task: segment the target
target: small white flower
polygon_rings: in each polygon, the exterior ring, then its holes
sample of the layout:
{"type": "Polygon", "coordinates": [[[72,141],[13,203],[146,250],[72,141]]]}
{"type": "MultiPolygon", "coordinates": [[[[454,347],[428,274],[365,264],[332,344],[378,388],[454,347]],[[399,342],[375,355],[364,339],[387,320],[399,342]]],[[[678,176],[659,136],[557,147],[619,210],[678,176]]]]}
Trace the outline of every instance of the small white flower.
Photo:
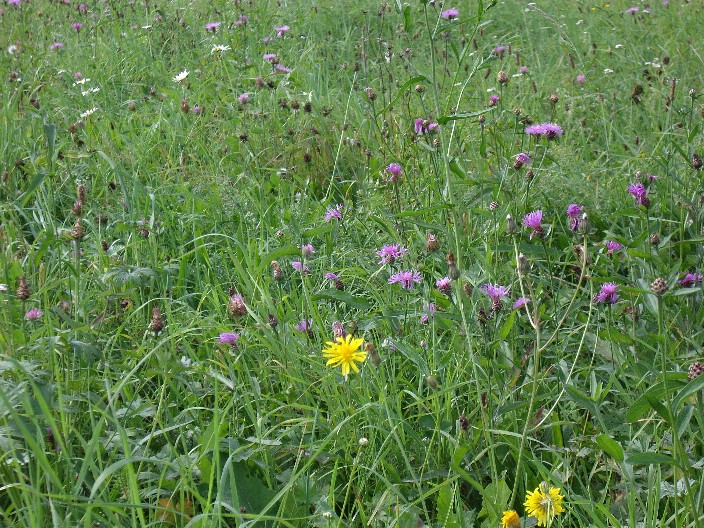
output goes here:
{"type": "Polygon", "coordinates": [[[228,51],[232,48],[231,47],[227,45],[214,45],[210,53],[214,53],[228,51]]]}
{"type": "Polygon", "coordinates": [[[100,89],[99,87],[91,87],[93,88],[89,88],[86,90],[82,90],[82,95],[85,96],[91,93],[96,93],[101,90],[100,89]]]}
{"type": "Polygon", "coordinates": [[[577,21],[576,24],[577,25],[581,25],[583,23],[583,19],[581,19],[577,21]]]}
{"type": "Polygon", "coordinates": [[[364,447],[368,445],[368,439],[365,437],[361,437],[358,442],[360,447],[364,447]]]}
{"type": "Polygon", "coordinates": [[[178,74],[173,78],[173,81],[179,83],[186,79],[186,78],[189,74],[189,73],[186,69],[178,74]]]}
{"type": "Polygon", "coordinates": [[[97,111],[97,107],[94,107],[80,114],[81,119],[82,118],[85,118],[91,115],[97,111]]]}
{"type": "Polygon", "coordinates": [[[82,78],[73,83],[73,87],[74,86],[82,85],[91,80],[90,78],[82,78]]]}
{"type": "Polygon", "coordinates": [[[142,26],[143,31],[144,30],[148,30],[151,29],[152,26],[150,25],[144,25],[146,26],[142,26]]]}
{"type": "Polygon", "coordinates": [[[192,360],[189,358],[185,356],[180,357],[180,361],[182,365],[184,368],[188,368],[191,367],[192,363],[192,360]]]}
{"type": "Polygon", "coordinates": [[[17,52],[18,49],[16,45],[12,44],[7,47],[7,51],[9,54],[13,54],[17,52]]]}
{"type": "Polygon", "coordinates": [[[623,45],[621,44],[616,44],[615,47],[617,49],[619,49],[623,47],[623,45]]]}
{"type": "Polygon", "coordinates": [[[3,283],[1,283],[0,286],[0,292],[7,292],[9,289],[8,285],[3,283]]]}
{"type": "Polygon", "coordinates": [[[604,69],[604,73],[607,74],[613,73],[615,71],[609,68],[605,68],[607,69],[604,69]]]}

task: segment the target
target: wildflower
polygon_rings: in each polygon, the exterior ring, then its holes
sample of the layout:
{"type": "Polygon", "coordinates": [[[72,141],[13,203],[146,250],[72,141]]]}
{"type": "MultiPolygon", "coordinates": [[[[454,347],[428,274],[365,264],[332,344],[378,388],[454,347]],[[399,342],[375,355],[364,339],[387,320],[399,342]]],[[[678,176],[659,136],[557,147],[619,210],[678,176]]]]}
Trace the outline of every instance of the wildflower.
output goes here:
{"type": "Polygon", "coordinates": [[[240,335],[236,333],[223,332],[219,335],[218,342],[229,345],[234,349],[236,349],[240,335]]]}
{"type": "Polygon", "coordinates": [[[541,239],[545,234],[541,224],[543,214],[542,210],[536,210],[524,216],[523,221],[524,228],[525,227],[532,229],[530,236],[531,241],[534,236],[536,236],[541,239]]]}
{"type": "Polygon", "coordinates": [[[199,115],[202,113],[203,109],[204,108],[198,105],[194,105],[192,109],[192,112],[197,115],[199,115]]]}
{"type": "Polygon", "coordinates": [[[212,49],[211,50],[211,54],[213,53],[217,53],[221,52],[228,51],[232,48],[231,47],[227,45],[214,45],[212,49]]]}
{"type": "Polygon", "coordinates": [[[422,118],[416,118],[414,122],[414,130],[416,134],[421,135],[428,134],[434,132],[439,127],[438,123],[429,121],[429,120],[422,118]]]}
{"type": "Polygon", "coordinates": [[[504,54],[507,50],[508,49],[507,47],[502,45],[497,45],[492,51],[492,55],[494,55],[500,58],[502,58],[504,54]]]}
{"type": "Polygon", "coordinates": [[[275,70],[285,73],[290,73],[291,71],[291,69],[280,64],[276,64],[275,66],[275,70]]]}
{"type": "Polygon", "coordinates": [[[452,8],[446,10],[441,13],[441,17],[448,20],[452,20],[458,17],[459,16],[459,12],[456,8],[452,8]]]}
{"type": "Polygon", "coordinates": [[[489,106],[494,106],[498,103],[500,99],[498,95],[492,94],[489,98],[489,106]]]}
{"type": "Polygon", "coordinates": [[[562,504],[564,497],[560,495],[560,489],[554,487],[548,488],[547,482],[542,482],[539,487],[532,492],[528,492],[524,505],[527,515],[537,518],[537,526],[550,526],[556,516],[564,512],[565,510],[562,504]]]}
{"type": "Polygon", "coordinates": [[[74,73],[74,77],[77,79],[73,84],[73,86],[79,86],[83,85],[91,80],[90,78],[84,78],[82,73],[77,71],[75,75],[74,73]]]}
{"type": "Polygon", "coordinates": [[[8,285],[4,283],[0,283],[0,292],[4,293],[10,290],[8,285]]]}
{"type": "Polygon", "coordinates": [[[81,31],[82,25],[81,23],[72,23],[71,26],[77,33],[81,31]]]}
{"type": "Polygon", "coordinates": [[[57,41],[50,45],[49,49],[52,51],[58,49],[60,49],[64,47],[63,43],[57,41]]]}
{"type": "Polygon", "coordinates": [[[614,251],[618,251],[622,249],[622,245],[617,242],[609,240],[605,240],[605,245],[607,249],[607,255],[611,255],[614,251]]]}
{"type": "Polygon", "coordinates": [[[569,205],[566,212],[570,221],[570,229],[575,232],[579,226],[580,220],[579,218],[584,208],[574,203],[569,205]]]}
{"type": "Polygon", "coordinates": [[[312,335],[312,331],[313,319],[303,319],[298,323],[294,327],[297,331],[311,335],[312,335]]]}
{"type": "Polygon", "coordinates": [[[8,5],[12,5],[19,6],[20,4],[20,0],[8,0],[8,5]]]}
{"type": "Polygon", "coordinates": [[[329,207],[326,212],[324,218],[326,222],[330,222],[334,218],[338,220],[338,221],[342,221],[342,212],[345,207],[341,204],[337,204],[333,207],[329,207]]]}
{"type": "Polygon", "coordinates": [[[403,288],[410,289],[414,289],[414,283],[420,283],[422,279],[420,272],[411,270],[407,270],[405,271],[401,271],[394,274],[388,279],[388,284],[400,283],[403,288]]]}
{"type": "Polygon", "coordinates": [[[240,104],[246,104],[249,100],[250,94],[248,93],[244,93],[238,96],[238,100],[240,104]]]}
{"type": "Polygon", "coordinates": [[[530,302],[530,298],[523,297],[519,297],[512,305],[512,309],[515,310],[519,309],[526,305],[530,302]]]}
{"type": "Polygon", "coordinates": [[[323,349],[323,356],[328,359],[326,365],[335,368],[341,365],[341,373],[346,379],[352,369],[355,372],[359,372],[359,368],[355,362],[365,362],[368,353],[364,350],[359,350],[364,341],[360,338],[354,338],[349,333],[345,338],[341,337],[336,338],[335,342],[330,341],[326,342],[327,349],[323,349]]]}
{"type": "Polygon", "coordinates": [[[639,7],[635,6],[635,7],[628,8],[625,12],[626,14],[630,14],[634,15],[639,11],[639,7]]]}
{"type": "Polygon", "coordinates": [[[503,514],[500,525],[500,528],[520,528],[521,526],[520,518],[515,510],[510,510],[502,512],[503,514]]]}
{"type": "Polygon", "coordinates": [[[81,118],[85,118],[91,115],[97,111],[97,107],[92,107],[94,108],[89,109],[82,113],[80,115],[81,118]]]}
{"type": "Polygon", "coordinates": [[[519,68],[519,72],[522,74],[527,73],[528,71],[528,67],[524,65],[523,65],[519,68]]]}
{"type": "Polygon", "coordinates": [[[437,251],[440,247],[440,243],[432,232],[428,232],[426,236],[426,252],[431,253],[437,251]]]}
{"type": "Polygon", "coordinates": [[[579,74],[578,76],[577,74],[576,80],[577,84],[582,85],[584,85],[586,82],[586,78],[583,74],[579,74]]]}
{"type": "Polygon", "coordinates": [[[375,252],[382,259],[377,263],[380,265],[388,264],[392,264],[398,260],[401,260],[403,256],[408,253],[408,249],[404,248],[399,244],[395,244],[391,245],[385,245],[379,250],[375,252]]]}
{"type": "Polygon", "coordinates": [[[241,317],[247,313],[247,309],[246,304],[242,295],[240,294],[234,294],[230,296],[229,302],[228,309],[230,316],[235,317],[241,317]]]}
{"type": "Polygon", "coordinates": [[[332,272],[329,272],[324,275],[325,280],[326,279],[331,280],[336,280],[339,278],[338,275],[332,272]]]}
{"type": "Polygon", "coordinates": [[[393,183],[399,178],[403,171],[402,166],[398,163],[393,162],[389,164],[386,168],[386,170],[389,174],[389,181],[393,183]]]}
{"type": "Polygon", "coordinates": [[[443,277],[443,278],[436,280],[436,286],[440,292],[446,295],[450,295],[452,291],[451,281],[450,277],[443,277]]]}
{"type": "Polygon", "coordinates": [[[86,13],[87,11],[87,6],[84,2],[77,7],[78,11],[82,13],[86,13]]]}
{"type": "Polygon", "coordinates": [[[164,326],[164,321],[159,307],[154,307],[152,311],[152,318],[149,325],[149,329],[153,331],[157,335],[163,330],[164,326]]]}
{"type": "Polygon", "coordinates": [[[299,261],[294,261],[292,262],[291,263],[292,267],[297,271],[301,273],[310,273],[310,269],[301,262],[299,261]]]}
{"type": "Polygon", "coordinates": [[[84,96],[88,95],[92,93],[96,93],[100,91],[100,88],[98,87],[92,87],[81,91],[82,96],[84,96]]]}
{"type": "Polygon", "coordinates": [[[277,37],[280,38],[282,38],[285,32],[289,31],[290,27],[286,25],[282,25],[284,26],[274,28],[277,33],[277,37]]]}
{"type": "Polygon", "coordinates": [[[628,187],[628,191],[636,200],[636,205],[642,205],[647,208],[650,203],[649,199],[647,195],[647,190],[643,184],[639,182],[635,184],[630,184],[628,187]]]}
{"type": "Polygon", "coordinates": [[[210,32],[214,32],[218,29],[221,24],[221,22],[209,22],[204,25],[205,29],[210,32]]]}
{"type": "Polygon", "coordinates": [[[514,169],[518,170],[525,166],[529,165],[533,161],[528,154],[521,152],[514,157],[514,163],[513,165],[514,169]]]}
{"type": "Polygon", "coordinates": [[[430,318],[435,314],[436,308],[433,302],[423,306],[423,312],[421,316],[419,321],[421,325],[427,324],[430,318]]]}
{"type": "Polygon", "coordinates": [[[343,324],[339,321],[335,321],[332,323],[332,327],[334,338],[335,339],[342,338],[346,337],[347,333],[344,328],[343,324]]]}
{"type": "Polygon", "coordinates": [[[544,124],[531,125],[526,128],[525,131],[526,134],[537,136],[543,136],[550,140],[554,139],[555,137],[563,134],[563,131],[559,125],[552,123],[542,123],[544,124]]]}
{"type": "Polygon", "coordinates": [[[38,320],[43,316],[43,312],[39,309],[35,307],[31,309],[25,314],[25,318],[30,321],[36,321],[38,320]]]}
{"type": "Polygon", "coordinates": [[[304,258],[308,258],[312,256],[315,252],[315,250],[312,244],[303,244],[301,247],[302,254],[304,258]]]}
{"type": "Polygon", "coordinates": [[[683,278],[677,281],[678,284],[684,287],[689,287],[696,286],[696,284],[702,282],[704,277],[702,274],[692,273],[687,273],[683,278]]]}
{"type": "Polygon", "coordinates": [[[269,62],[272,64],[274,64],[278,63],[278,59],[279,60],[277,55],[273,53],[264,53],[262,57],[264,60],[269,62]]]}
{"type": "Polygon", "coordinates": [[[615,304],[619,298],[618,289],[616,283],[610,282],[602,285],[600,292],[594,297],[594,303],[606,303],[615,304]]]}
{"type": "Polygon", "coordinates": [[[189,74],[188,70],[184,70],[175,76],[174,75],[173,80],[174,82],[179,83],[186,79],[186,78],[189,74]]]}
{"type": "Polygon", "coordinates": [[[696,361],[689,367],[688,372],[688,381],[692,381],[700,376],[704,373],[704,364],[698,361],[696,361]]]}
{"type": "Polygon", "coordinates": [[[505,287],[500,285],[487,283],[480,287],[480,290],[489,296],[492,300],[492,311],[500,311],[502,303],[502,298],[507,296],[510,292],[510,287],[505,287]]]}

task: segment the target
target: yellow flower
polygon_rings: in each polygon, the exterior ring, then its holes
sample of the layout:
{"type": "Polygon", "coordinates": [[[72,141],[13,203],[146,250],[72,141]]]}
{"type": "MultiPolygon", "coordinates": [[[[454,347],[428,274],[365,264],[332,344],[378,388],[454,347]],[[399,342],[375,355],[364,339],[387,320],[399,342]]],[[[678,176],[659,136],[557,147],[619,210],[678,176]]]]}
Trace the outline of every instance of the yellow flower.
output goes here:
{"type": "Polygon", "coordinates": [[[532,492],[528,492],[526,498],[524,505],[527,515],[537,518],[537,526],[550,526],[555,516],[564,512],[565,510],[562,504],[564,497],[560,495],[560,488],[548,488],[548,483],[542,482],[539,487],[532,492]]]}
{"type": "Polygon", "coordinates": [[[367,354],[365,350],[358,350],[364,342],[362,338],[354,339],[348,334],[346,338],[338,337],[335,342],[326,342],[327,348],[323,350],[323,356],[329,358],[326,364],[334,367],[341,366],[343,376],[347,378],[350,371],[359,372],[359,369],[355,362],[361,362],[365,361],[367,354]]]}
{"type": "Polygon", "coordinates": [[[501,520],[500,528],[520,528],[521,526],[520,518],[515,510],[509,510],[503,512],[503,516],[501,520]]]}

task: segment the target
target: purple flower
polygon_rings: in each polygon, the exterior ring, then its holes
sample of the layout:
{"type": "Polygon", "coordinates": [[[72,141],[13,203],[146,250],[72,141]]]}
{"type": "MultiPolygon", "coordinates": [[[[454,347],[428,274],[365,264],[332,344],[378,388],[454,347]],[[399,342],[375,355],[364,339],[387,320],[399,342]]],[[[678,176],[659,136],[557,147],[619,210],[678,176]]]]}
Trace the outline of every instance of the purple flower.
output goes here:
{"type": "Polygon", "coordinates": [[[294,261],[292,262],[291,263],[292,267],[297,271],[301,273],[310,273],[310,269],[301,262],[299,261],[294,261]]]}
{"type": "Polygon", "coordinates": [[[606,303],[615,304],[619,298],[618,289],[616,283],[610,282],[602,285],[600,292],[594,297],[594,303],[606,303]]]}
{"type": "Polygon", "coordinates": [[[552,123],[542,123],[544,124],[531,125],[525,128],[525,133],[527,134],[537,136],[543,136],[550,140],[554,139],[555,137],[563,134],[563,131],[559,125],[552,123]]]}
{"type": "Polygon", "coordinates": [[[489,98],[489,106],[495,106],[498,102],[500,99],[498,95],[492,94],[489,98]]]}
{"type": "Polygon", "coordinates": [[[204,27],[205,27],[206,31],[213,32],[214,32],[218,29],[221,24],[221,22],[208,22],[210,23],[206,23],[204,27]]]}
{"type": "Polygon", "coordinates": [[[262,40],[263,43],[267,43],[272,41],[274,39],[271,37],[264,37],[262,40]]]}
{"type": "Polygon", "coordinates": [[[586,82],[586,78],[583,74],[579,74],[576,78],[576,82],[580,85],[584,85],[586,82]]]}
{"type": "Polygon", "coordinates": [[[57,41],[50,45],[49,49],[53,51],[53,50],[60,49],[64,47],[63,43],[57,41]]]}
{"type": "Polygon", "coordinates": [[[312,331],[313,319],[303,319],[296,325],[294,327],[296,330],[302,333],[308,333],[308,334],[312,333],[312,331]]]}
{"type": "Polygon", "coordinates": [[[528,67],[524,65],[522,65],[519,69],[519,71],[521,74],[529,72],[528,71],[528,67]]]}
{"type": "Polygon", "coordinates": [[[315,250],[312,244],[303,244],[301,247],[302,255],[304,258],[308,258],[312,256],[315,252],[315,250]]]}
{"type": "Polygon", "coordinates": [[[515,161],[520,163],[522,167],[524,165],[529,165],[532,161],[531,157],[525,153],[521,152],[514,157],[515,161]]]}
{"type": "Polygon", "coordinates": [[[436,286],[438,290],[442,293],[446,295],[450,295],[452,291],[451,279],[448,277],[443,277],[443,278],[436,280],[436,286]]]}
{"type": "Polygon", "coordinates": [[[389,164],[386,168],[386,170],[389,174],[389,181],[393,183],[398,179],[401,174],[402,174],[403,170],[402,166],[398,163],[393,162],[389,164]]]}
{"type": "Polygon", "coordinates": [[[526,305],[530,302],[530,298],[523,297],[519,297],[513,304],[512,309],[515,310],[519,309],[526,305]]]}
{"type": "Polygon", "coordinates": [[[698,283],[702,282],[704,277],[702,274],[692,273],[687,273],[683,278],[677,281],[678,284],[684,287],[690,287],[694,286],[698,283]]]}
{"type": "Polygon", "coordinates": [[[395,244],[391,245],[385,245],[379,250],[375,252],[382,259],[377,263],[380,265],[388,264],[391,263],[392,264],[398,260],[401,260],[404,254],[408,253],[408,249],[404,248],[399,244],[395,244]]]}
{"type": "Polygon", "coordinates": [[[492,50],[492,54],[501,58],[507,50],[507,46],[500,45],[498,46],[497,46],[492,50]]]}
{"type": "Polygon", "coordinates": [[[334,218],[338,220],[338,221],[342,221],[342,214],[344,207],[342,204],[336,204],[335,207],[329,207],[326,212],[324,218],[326,222],[330,222],[334,218]]]}
{"type": "Polygon", "coordinates": [[[77,9],[82,13],[86,13],[87,11],[87,5],[84,3],[83,3],[79,5],[77,9]]]}
{"type": "Polygon", "coordinates": [[[524,216],[523,221],[523,226],[531,229],[530,240],[535,236],[542,238],[544,235],[544,231],[542,227],[542,218],[543,214],[542,210],[536,210],[524,216]]]}
{"type": "Polygon", "coordinates": [[[274,64],[278,63],[278,59],[279,60],[277,55],[273,53],[267,53],[263,55],[263,59],[273,64],[274,64]]]}
{"type": "Polygon", "coordinates": [[[284,33],[290,30],[289,26],[285,25],[282,25],[284,26],[274,28],[277,33],[277,36],[278,38],[282,38],[284,33]]]}
{"type": "Polygon", "coordinates": [[[632,7],[626,10],[625,13],[634,15],[639,11],[639,7],[635,6],[637,7],[632,7]]]}
{"type": "Polygon", "coordinates": [[[416,118],[414,122],[414,130],[417,135],[422,135],[430,133],[435,131],[439,125],[435,122],[432,122],[426,119],[422,118],[416,118]]]}
{"type": "Polygon", "coordinates": [[[510,287],[505,287],[500,285],[487,283],[481,286],[480,289],[482,291],[490,297],[494,303],[500,303],[502,298],[506,296],[510,293],[510,287]]]}
{"type": "Polygon", "coordinates": [[[429,303],[428,305],[424,305],[423,309],[423,313],[420,318],[420,324],[423,325],[427,324],[429,320],[434,314],[436,310],[434,303],[429,303]]]}
{"type": "Polygon", "coordinates": [[[80,32],[81,28],[82,28],[82,24],[78,23],[72,23],[71,26],[76,32],[80,32]]]}
{"type": "Polygon", "coordinates": [[[411,270],[407,270],[405,271],[401,271],[394,274],[388,279],[388,284],[400,283],[403,288],[410,289],[414,289],[414,283],[419,283],[422,281],[420,272],[411,270]]]}
{"type": "Polygon", "coordinates": [[[453,20],[453,19],[458,17],[459,16],[459,12],[456,8],[452,8],[446,10],[441,13],[441,17],[448,20],[453,20]]]}
{"type": "Polygon", "coordinates": [[[32,321],[36,321],[40,319],[43,315],[43,312],[39,309],[35,307],[26,312],[25,317],[27,320],[32,321]]]}
{"type": "Polygon", "coordinates": [[[336,280],[339,278],[338,275],[332,272],[329,272],[324,275],[325,280],[326,279],[331,280],[336,280]]]}
{"type": "Polygon", "coordinates": [[[238,101],[242,104],[246,104],[249,100],[250,94],[248,93],[244,93],[238,96],[238,101]]]}
{"type": "Polygon", "coordinates": [[[622,249],[622,245],[617,242],[609,240],[605,240],[605,245],[607,249],[607,255],[611,255],[614,251],[618,251],[622,249]]]}
{"type": "Polygon", "coordinates": [[[291,71],[291,69],[280,64],[276,64],[275,66],[275,70],[285,73],[290,73],[291,71]]]}
{"type": "Polygon", "coordinates": [[[569,205],[566,212],[569,218],[570,222],[570,227],[572,231],[576,231],[579,226],[579,218],[584,208],[574,203],[569,205]]]}
{"type": "Polygon", "coordinates": [[[8,0],[8,5],[12,5],[19,6],[20,4],[20,0],[8,0]]]}
{"type": "Polygon", "coordinates": [[[194,105],[192,109],[193,113],[197,115],[199,115],[202,113],[203,109],[203,108],[198,105],[194,105]]]}
{"type": "Polygon", "coordinates": [[[76,80],[80,80],[85,76],[82,73],[82,72],[76,71],[78,72],[75,72],[74,77],[76,80]]]}
{"type": "Polygon", "coordinates": [[[647,194],[647,190],[643,184],[639,182],[635,184],[630,184],[628,187],[628,191],[636,200],[636,205],[642,205],[648,208],[649,202],[650,204],[647,194]]]}
{"type": "Polygon", "coordinates": [[[239,27],[245,25],[247,25],[246,24],[248,20],[248,16],[246,15],[240,15],[240,17],[235,21],[235,25],[239,27]]]}
{"type": "Polygon", "coordinates": [[[219,335],[218,342],[229,345],[233,348],[236,348],[240,335],[236,333],[232,333],[224,332],[219,335]]]}

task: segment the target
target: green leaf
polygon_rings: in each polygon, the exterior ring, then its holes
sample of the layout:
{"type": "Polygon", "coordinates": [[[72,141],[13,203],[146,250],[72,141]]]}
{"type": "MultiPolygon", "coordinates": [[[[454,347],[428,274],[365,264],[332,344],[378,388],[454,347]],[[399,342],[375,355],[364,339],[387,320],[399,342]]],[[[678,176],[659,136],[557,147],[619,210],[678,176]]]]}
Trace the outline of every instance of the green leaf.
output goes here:
{"type": "Polygon", "coordinates": [[[683,401],[691,395],[704,389],[704,376],[699,376],[690,382],[674,397],[672,405],[675,411],[683,401]]]}
{"type": "Polygon", "coordinates": [[[403,9],[404,21],[404,29],[406,33],[411,33],[412,29],[411,16],[411,9],[410,5],[405,5],[403,9]]]}
{"type": "Polygon", "coordinates": [[[485,489],[482,494],[482,510],[479,516],[487,515],[488,526],[497,526],[501,517],[501,513],[507,506],[511,495],[511,491],[503,479],[495,483],[490,483],[485,489]]]}
{"type": "Polygon", "coordinates": [[[506,338],[510,332],[514,325],[516,317],[516,310],[513,310],[510,315],[503,324],[499,333],[499,338],[502,340],[506,338]]]}
{"type": "Polygon", "coordinates": [[[619,442],[616,441],[607,434],[603,433],[596,437],[596,442],[602,449],[606,453],[613,458],[619,462],[624,462],[624,452],[622,447],[619,442]]]}
{"type": "Polygon", "coordinates": [[[495,107],[491,107],[480,111],[463,113],[453,114],[439,117],[437,121],[439,125],[444,125],[451,121],[462,120],[473,118],[493,111],[495,107]]]}
{"type": "Polygon", "coordinates": [[[43,124],[43,130],[45,135],[47,139],[47,143],[49,154],[49,159],[53,162],[55,148],[56,132],[56,125],[52,123],[49,123],[45,120],[43,124]]]}
{"type": "Polygon", "coordinates": [[[599,411],[594,401],[588,396],[584,393],[579,390],[575,387],[571,385],[566,384],[564,387],[569,398],[573,401],[587,410],[593,415],[597,416],[599,415],[599,411]]]}
{"type": "Polygon", "coordinates": [[[629,422],[635,422],[642,418],[651,408],[649,398],[661,399],[665,392],[662,383],[657,383],[648,389],[648,391],[639,397],[631,406],[627,411],[624,418],[629,422]]]}
{"type": "Polygon", "coordinates": [[[299,247],[291,245],[287,245],[272,251],[265,255],[262,259],[258,269],[258,273],[261,274],[267,266],[269,266],[272,261],[277,260],[285,256],[293,255],[300,256],[301,250],[299,247]]]}
{"type": "Polygon", "coordinates": [[[676,423],[676,430],[678,436],[682,436],[685,432],[689,424],[694,412],[694,405],[687,405],[677,414],[676,423]]]}
{"type": "Polygon", "coordinates": [[[437,505],[437,513],[438,519],[442,525],[447,528],[460,528],[455,517],[453,515],[452,504],[453,506],[453,491],[450,482],[441,483],[438,494],[437,505]]]}
{"type": "Polygon", "coordinates": [[[670,465],[677,465],[675,459],[671,456],[653,452],[642,452],[640,453],[633,453],[626,459],[626,463],[633,465],[665,464],[670,465]]]}
{"type": "Polygon", "coordinates": [[[405,83],[400,88],[396,95],[386,107],[379,111],[376,115],[378,116],[383,114],[389,110],[398,100],[403,94],[407,90],[412,86],[421,82],[430,82],[426,76],[420,75],[410,79],[405,83]]]}

